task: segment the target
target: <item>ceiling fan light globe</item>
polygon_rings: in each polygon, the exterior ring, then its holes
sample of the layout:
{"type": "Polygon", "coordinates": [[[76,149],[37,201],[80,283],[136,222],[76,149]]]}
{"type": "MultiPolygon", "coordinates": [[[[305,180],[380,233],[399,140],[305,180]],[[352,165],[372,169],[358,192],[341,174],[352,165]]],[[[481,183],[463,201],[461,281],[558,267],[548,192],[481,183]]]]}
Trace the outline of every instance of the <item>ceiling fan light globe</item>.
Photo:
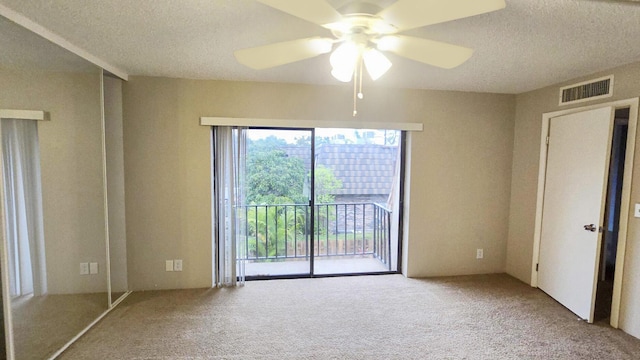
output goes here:
{"type": "Polygon", "coordinates": [[[388,58],[383,54],[379,51],[375,49],[368,49],[363,55],[363,60],[368,73],[374,82],[383,75],[391,68],[392,64],[388,58]]]}
{"type": "Polygon", "coordinates": [[[332,76],[338,80],[342,82],[348,83],[352,80],[354,72],[354,68],[352,66],[349,70],[349,68],[334,68],[331,72],[332,76]]]}
{"type": "Polygon", "coordinates": [[[350,41],[346,41],[336,48],[333,52],[330,57],[330,63],[333,68],[343,68],[349,66],[352,68],[354,68],[359,56],[359,49],[357,45],[350,41]]]}
{"type": "Polygon", "coordinates": [[[384,36],[376,41],[376,46],[378,50],[385,51],[393,51],[391,52],[397,51],[400,47],[401,41],[399,37],[395,36],[384,36]]]}

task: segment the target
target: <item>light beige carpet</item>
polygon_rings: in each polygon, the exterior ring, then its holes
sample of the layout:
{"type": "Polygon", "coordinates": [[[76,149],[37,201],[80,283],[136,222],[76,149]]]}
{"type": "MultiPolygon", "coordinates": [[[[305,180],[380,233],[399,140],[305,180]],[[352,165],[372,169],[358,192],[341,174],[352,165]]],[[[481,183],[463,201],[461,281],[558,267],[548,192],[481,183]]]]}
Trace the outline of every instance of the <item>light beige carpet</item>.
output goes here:
{"type": "Polygon", "coordinates": [[[505,275],[489,275],[419,280],[391,275],[250,282],[243,288],[141,292],[132,294],[108,316],[62,355],[61,359],[637,359],[640,355],[640,340],[600,323],[595,325],[587,324],[543,293],[505,275]]]}
{"type": "Polygon", "coordinates": [[[107,293],[92,293],[90,294],[49,295],[39,297],[27,296],[12,300],[13,329],[15,350],[15,358],[21,360],[39,360],[48,358],[86,327],[107,309],[107,293]]]}

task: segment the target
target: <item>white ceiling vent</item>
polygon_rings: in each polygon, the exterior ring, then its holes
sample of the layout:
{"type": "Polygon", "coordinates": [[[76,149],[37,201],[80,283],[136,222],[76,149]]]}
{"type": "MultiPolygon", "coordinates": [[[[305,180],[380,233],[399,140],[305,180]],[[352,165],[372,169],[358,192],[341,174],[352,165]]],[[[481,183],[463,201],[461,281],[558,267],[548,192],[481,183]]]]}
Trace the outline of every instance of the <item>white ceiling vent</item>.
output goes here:
{"type": "Polygon", "coordinates": [[[567,86],[560,88],[560,98],[559,105],[565,105],[588,101],[609,97],[613,95],[613,84],[614,76],[612,75],[605,77],[567,86]]]}

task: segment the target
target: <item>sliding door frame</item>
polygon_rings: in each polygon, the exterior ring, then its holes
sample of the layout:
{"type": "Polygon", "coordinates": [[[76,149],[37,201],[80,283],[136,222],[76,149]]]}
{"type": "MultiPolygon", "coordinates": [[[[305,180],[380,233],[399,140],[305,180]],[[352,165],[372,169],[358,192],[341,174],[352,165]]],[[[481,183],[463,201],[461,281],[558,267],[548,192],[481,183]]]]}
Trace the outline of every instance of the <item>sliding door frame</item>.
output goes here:
{"type": "Polygon", "coordinates": [[[311,133],[310,138],[311,142],[310,149],[310,196],[308,204],[310,208],[310,224],[309,253],[309,273],[292,274],[270,275],[253,275],[245,276],[245,281],[260,280],[283,279],[308,278],[315,277],[314,271],[315,249],[315,226],[315,128],[297,127],[276,127],[254,126],[248,126],[246,130],[269,130],[292,131],[307,131],[311,133]]]}
{"type": "Polygon", "coordinates": [[[398,274],[402,273],[402,248],[404,233],[404,214],[405,192],[406,168],[406,149],[407,151],[406,143],[407,135],[406,131],[401,131],[400,136],[401,142],[399,147],[400,155],[400,164],[399,185],[398,195],[399,199],[398,208],[398,223],[397,246],[396,269],[394,273],[398,274]]]}
{"type": "Polygon", "coordinates": [[[309,248],[310,263],[309,273],[272,275],[250,275],[245,277],[245,281],[283,279],[312,278],[378,275],[400,274],[402,267],[402,240],[403,236],[405,183],[406,167],[406,131],[400,129],[400,144],[398,148],[400,152],[400,167],[398,197],[399,197],[398,210],[397,255],[395,261],[396,265],[395,270],[385,271],[350,273],[342,273],[320,274],[315,274],[315,210],[316,206],[315,187],[315,149],[316,145],[315,130],[321,127],[288,127],[266,126],[247,126],[248,130],[281,130],[304,131],[311,131],[310,165],[311,169],[310,184],[310,197],[309,201],[310,213],[310,244],[309,248]]]}

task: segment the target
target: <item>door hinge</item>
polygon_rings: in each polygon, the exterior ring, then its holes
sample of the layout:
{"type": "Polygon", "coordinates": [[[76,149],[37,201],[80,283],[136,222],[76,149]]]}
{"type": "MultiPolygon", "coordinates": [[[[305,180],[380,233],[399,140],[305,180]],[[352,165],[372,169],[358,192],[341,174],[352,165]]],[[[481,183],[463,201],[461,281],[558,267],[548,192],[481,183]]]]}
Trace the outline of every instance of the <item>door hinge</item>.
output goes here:
{"type": "Polygon", "coordinates": [[[538,272],[539,266],[539,264],[536,264],[536,266],[535,271],[538,272]]]}
{"type": "Polygon", "coordinates": [[[547,136],[545,142],[546,140],[546,145],[549,145],[550,138],[551,137],[547,136]]]}

